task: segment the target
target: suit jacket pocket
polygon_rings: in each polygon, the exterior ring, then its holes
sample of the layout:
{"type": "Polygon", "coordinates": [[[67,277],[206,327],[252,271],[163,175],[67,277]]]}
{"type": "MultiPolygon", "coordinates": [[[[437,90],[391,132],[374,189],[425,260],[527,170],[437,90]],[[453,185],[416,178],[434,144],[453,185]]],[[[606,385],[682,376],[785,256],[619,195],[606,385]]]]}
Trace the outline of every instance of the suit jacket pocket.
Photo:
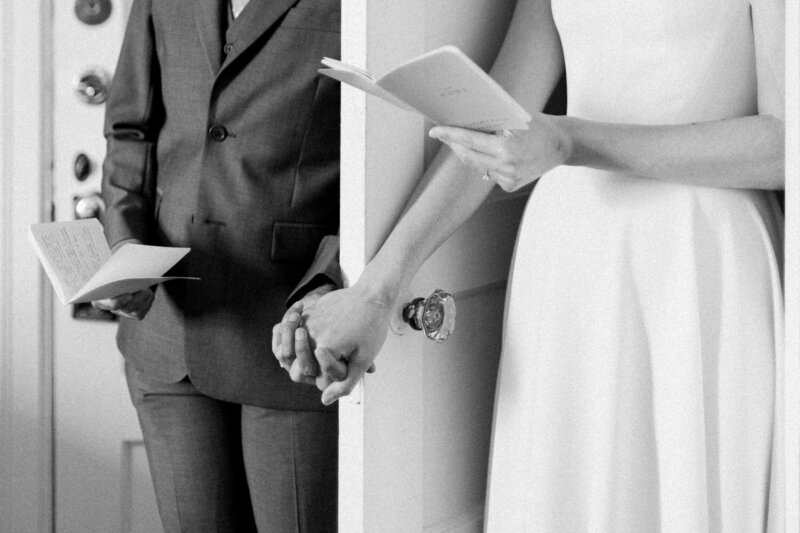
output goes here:
{"type": "Polygon", "coordinates": [[[310,262],[314,257],[320,242],[325,235],[335,235],[337,231],[336,225],[287,222],[274,222],[270,258],[274,262],[282,263],[295,262],[310,262]]]}

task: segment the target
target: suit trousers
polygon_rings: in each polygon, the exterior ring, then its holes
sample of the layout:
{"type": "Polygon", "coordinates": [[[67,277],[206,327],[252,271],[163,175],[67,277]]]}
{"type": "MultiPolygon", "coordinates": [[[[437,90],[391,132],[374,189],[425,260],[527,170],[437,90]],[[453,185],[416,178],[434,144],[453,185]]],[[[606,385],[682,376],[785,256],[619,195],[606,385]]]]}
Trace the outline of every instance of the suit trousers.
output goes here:
{"type": "Polygon", "coordinates": [[[335,532],[337,527],[337,489],[338,417],[336,412],[275,410],[221,401],[205,395],[194,387],[188,378],[176,383],[159,383],[146,378],[130,364],[126,364],[126,373],[130,394],[140,421],[161,519],[166,532],[271,532],[280,533],[309,532],[314,533],[335,532]]]}

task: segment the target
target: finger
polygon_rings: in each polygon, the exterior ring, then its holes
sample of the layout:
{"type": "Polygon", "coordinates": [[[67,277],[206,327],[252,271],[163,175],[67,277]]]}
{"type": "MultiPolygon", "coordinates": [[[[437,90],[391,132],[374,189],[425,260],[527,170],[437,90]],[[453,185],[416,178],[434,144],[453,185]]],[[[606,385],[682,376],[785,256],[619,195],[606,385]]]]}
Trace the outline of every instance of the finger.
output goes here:
{"type": "Polygon", "coordinates": [[[146,289],[132,294],[130,300],[119,309],[129,317],[141,320],[148,312],[153,302],[154,294],[152,290],[146,289]]]}
{"type": "Polygon", "coordinates": [[[363,372],[356,376],[354,372],[342,381],[336,381],[327,386],[323,391],[322,398],[322,403],[325,405],[330,405],[341,398],[350,394],[356,386],[363,375],[363,372]]]}
{"type": "Polygon", "coordinates": [[[294,347],[296,359],[301,372],[304,376],[313,378],[317,376],[318,372],[317,362],[311,350],[307,330],[303,327],[299,327],[295,330],[294,339],[294,347]]]}
{"type": "Polygon", "coordinates": [[[494,156],[499,155],[502,148],[501,140],[503,137],[488,133],[453,127],[440,127],[433,127],[429,133],[431,136],[449,144],[457,144],[478,152],[494,156]]]}
{"type": "Polygon", "coordinates": [[[346,363],[336,358],[330,350],[323,348],[319,348],[314,352],[320,366],[320,373],[316,380],[316,385],[319,390],[324,391],[331,383],[345,378],[347,374],[347,368],[346,363]]]}
{"type": "Polygon", "coordinates": [[[281,360],[281,323],[278,323],[273,326],[272,331],[272,352],[276,359],[280,362],[281,360]]]}
{"type": "Polygon", "coordinates": [[[321,374],[328,376],[332,382],[344,379],[348,374],[348,367],[346,363],[334,356],[332,352],[326,348],[322,348],[318,347],[314,352],[314,356],[315,356],[320,368],[321,374]]]}
{"type": "Polygon", "coordinates": [[[358,383],[371,363],[363,360],[363,358],[358,358],[357,354],[348,366],[347,377],[343,380],[332,383],[323,391],[322,398],[323,404],[329,405],[344,396],[349,395],[358,383]]]}
{"type": "Polygon", "coordinates": [[[335,380],[331,379],[327,374],[321,373],[316,378],[316,386],[320,391],[324,391],[331,383],[335,382],[335,380]]]}
{"type": "Polygon", "coordinates": [[[91,305],[97,309],[107,311],[112,311],[112,301],[109,299],[105,299],[103,300],[96,300],[91,302],[91,305]]]}
{"type": "Polygon", "coordinates": [[[289,375],[292,380],[297,383],[301,383],[314,385],[316,382],[316,376],[308,376],[304,375],[301,365],[298,359],[295,359],[289,368],[289,375]]]}
{"type": "Polygon", "coordinates": [[[503,191],[507,192],[511,192],[515,191],[518,187],[518,181],[498,173],[490,173],[489,178],[499,186],[503,191]]]}
{"type": "Polygon", "coordinates": [[[127,293],[116,297],[94,301],[93,300],[92,305],[99,309],[113,312],[121,309],[132,299],[132,295],[127,293]]]}
{"type": "Polygon", "coordinates": [[[475,169],[487,172],[491,172],[490,176],[496,174],[501,174],[509,170],[508,166],[497,158],[468,148],[457,144],[447,144],[451,149],[463,163],[475,169]]]}
{"type": "Polygon", "coordinates": [[[303,309],[304,305],[302,300],[299,300],[289,307],[282,320],[282,325],[285,325],[289,317],[294,316],[291,314],[295,313],[299,316],[302,316],[303,309]]]}
{"type": "Polygon", "coordinates": [[[142,320],[144,316],[138,311],[124,311],[118,310],[112,312],[119,316],[130,319],[137,320],[142,320]]]}
{"type": "Polygon", "coordinates": [[[291,369],[291,362],[286,362],[282,356],[281,347],[281,341],[282,323],[278,323],[273,326],[272,339],[272,348],[274,356],[282,368],[284,368],[288,373],[291,369]]]}
{"type": "Polygon", "coordinates": [[[296,328],[300,325],[300,314],[290,310],[286,314],[284,323],[281,332],[281,356],[284,362],[288,364],[291,364],[295,358],[294,347],[294,337],[296,328]]]}

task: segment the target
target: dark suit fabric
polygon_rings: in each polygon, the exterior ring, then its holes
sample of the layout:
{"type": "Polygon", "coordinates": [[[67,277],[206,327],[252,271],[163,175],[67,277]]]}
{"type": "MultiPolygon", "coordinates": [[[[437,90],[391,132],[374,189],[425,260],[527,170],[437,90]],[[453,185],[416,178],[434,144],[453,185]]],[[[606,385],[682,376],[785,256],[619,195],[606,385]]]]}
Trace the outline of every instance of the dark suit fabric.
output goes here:
{"type": "Polygon", "coordinates": [[[213,399],[197,391],[187,379],[177,383],[159,383],[148,380],[128,364],[126,373],[133,402],[136,407],[145,439],[162,522],[167,533],[187,532],[191,533],[298,532],[323,533],[336,531],[338,426],[336,412],[281,410],[242,405],[213,399]]]}
{"type": "Polygon", "coordinates": [[[315,387],[293,384],[271,354],[271,326],[282,319],[286,300],[299,282],[321,274],[338,281],[337,254],[325,249],[338,246],[339,85],[316,72],[322,56],[338,57],[340,44],[338,0],[252,0],[226,31],[226,0],[135,0],[108,103],[106,129],[109,150],[104,165],[103,194],[107,207],[103,220],[110,245],[133,238],[152,244],[192,247],[192,251],[174,272],[199,277],[203,281],[171,282],[158,286],[153,306],[144,321],[121,320],[117,342],[124,356],[146,375],[164,382],[178,382],[187,374],[197,389],[219,400],[279,409],[324,410],[315,387]]]}
{"type": "Polygon", "coordinates": [[[111,246],[132,238],[150,244],[192,248],[174,273],[201,277],[202,281],[168,282],[157,287],[152,308],[142,322],[122,318],[116,341],[126,360],[129,387],[143,432],[162,520],[167,531],[276,531],[336,531],[336,460],[338,432],[336,408],[322,406],[317,388],[293,383],[271,353],[271,326],[280,321],[293,290],[320,277],[340,283],[338,264],[339,85],[316,74],[322,56],[339,57],[339,0],[251,0],[236,20],[228,24],[226,0],[134,0],[120,57],[107,104],[106,129],[108,148],[103,177],[104,227],[111,246]]]}

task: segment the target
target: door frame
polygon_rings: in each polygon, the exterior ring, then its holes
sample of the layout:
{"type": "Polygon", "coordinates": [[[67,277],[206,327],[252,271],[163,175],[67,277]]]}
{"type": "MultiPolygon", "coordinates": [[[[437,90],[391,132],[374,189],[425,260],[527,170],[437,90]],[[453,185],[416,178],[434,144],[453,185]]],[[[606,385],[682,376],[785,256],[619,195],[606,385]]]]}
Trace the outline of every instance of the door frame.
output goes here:
{"type": "Polygon", "coordinates": [[[3,0],[0,4],[0,57],[4,57],[0,74],[0,531],[53,532],[53,443],[51,310],[52,294],[47,288],[37,260],[25,238],[27,225],[50,219],[51,158],[51,26],[52,0],[17,2],[3,0]]]}
{"type": "Polygon", "coordinates": [[[784,386],[785,453],[784,466],[785,480],[786,532],[800,532],[800,384],[800,313],[800,180],[800,92],[800,3],[789,0],[786,4],[785,63],[786,88],[785,95],[785,138],[786,176],[793,178],[786,181],[785,202],[785,255],[784,272],[785,294],[784,298],[786,311],[785,320],[786,339],[784,365],[784,384],[795,384],[795,386],[784,386]]]}

